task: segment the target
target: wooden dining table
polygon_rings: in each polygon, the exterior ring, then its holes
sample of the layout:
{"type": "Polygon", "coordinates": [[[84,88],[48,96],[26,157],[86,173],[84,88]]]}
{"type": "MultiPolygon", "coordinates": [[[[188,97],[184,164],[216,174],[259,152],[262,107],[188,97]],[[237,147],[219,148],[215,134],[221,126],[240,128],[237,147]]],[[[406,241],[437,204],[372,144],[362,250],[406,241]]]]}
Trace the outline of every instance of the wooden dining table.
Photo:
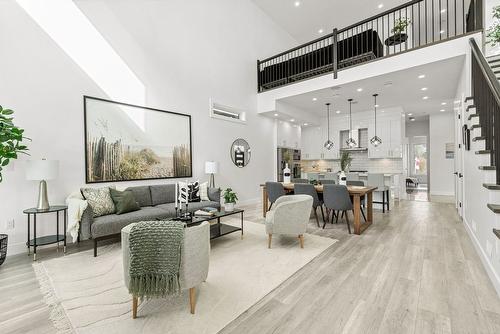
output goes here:
{"type": "MultiPolygon", "coordinates": [[[[359,235],[373,223],[373,192],[378,188],[373,186],[347,186],[349,194],[353,197],[354,227],[354,233],[359,235]],[[366,196],[367,207],[366,222],[362,223],[361,220],[361,197],[366,196]]],[[[262,192],[262,209],[263,217],[265,217],[269,207],[269,199],[265,184],[261,184],[262,192]]],[[[285,191],[290,192],[294,191],[294,183],[282,183],[285,191]]],[[[314,186],[318,193],[323,193],[323,185],[319,184],[314,186]]]]}

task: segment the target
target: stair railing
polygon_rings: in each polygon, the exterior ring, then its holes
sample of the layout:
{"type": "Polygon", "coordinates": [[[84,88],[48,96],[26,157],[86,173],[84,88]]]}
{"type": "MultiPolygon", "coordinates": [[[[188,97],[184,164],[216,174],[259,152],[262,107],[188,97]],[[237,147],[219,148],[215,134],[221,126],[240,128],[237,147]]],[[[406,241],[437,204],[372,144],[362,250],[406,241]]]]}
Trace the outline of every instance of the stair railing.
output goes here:
{"type": "Polygon", "coordinates": [[[471,74],[472,84],[471,91],[476,112],[479,116],[479,124],[481,128],[481,138],[476,138],[476,140],[485,140],[485,149],[490,151],[491,165],[496,167],[496,184],[500,184],[500,84],[489,64],[476,42],[472,37],[469,41],[471,48],[471,74]]]}

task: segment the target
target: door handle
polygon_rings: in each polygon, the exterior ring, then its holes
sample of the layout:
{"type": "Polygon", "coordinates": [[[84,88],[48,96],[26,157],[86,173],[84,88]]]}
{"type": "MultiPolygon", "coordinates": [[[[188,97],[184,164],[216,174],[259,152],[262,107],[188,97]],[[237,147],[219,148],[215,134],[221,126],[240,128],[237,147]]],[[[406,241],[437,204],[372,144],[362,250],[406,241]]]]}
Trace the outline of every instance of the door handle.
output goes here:
{"type": "Polygon", "coordinates": [[[459,173],[459,178],[462,178],[463,176],[463,174],[461,173],[459,173]]]}
{"type": "Polygon", "coordinates": [[[458,175],[458,172],[455,172],[452,174],[457,175],[458,175]]]}

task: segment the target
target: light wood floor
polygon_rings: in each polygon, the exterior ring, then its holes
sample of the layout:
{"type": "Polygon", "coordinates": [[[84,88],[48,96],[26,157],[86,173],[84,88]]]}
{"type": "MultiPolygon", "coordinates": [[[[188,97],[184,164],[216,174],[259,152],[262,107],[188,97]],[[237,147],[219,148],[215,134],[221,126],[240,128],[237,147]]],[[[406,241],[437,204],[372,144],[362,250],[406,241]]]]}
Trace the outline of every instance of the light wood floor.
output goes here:
{"type": "MultiPolygon", "coordinates": [[[[452,204],[410,201],[403,201],[391,207],[390,213],[376,212],[374,224],[361,236],[349,235],[345,223],[329,225],[324,230],[316,228],[314,218],[310,221],[308,232],[340,240],[226,327],[221,333],[473,333],[500,333],[500,300],[496,294],[452,204]]],[[[54,329],[49,320],[49,308],[44,304],[28,255],[10,256],[0,268],[0,333],[53,333],[54,329]]],[[[261,222],[260,204],[246,207],[246,220],[261,222]]],[[[52,249],[39,250],[39,260],[63,255],[52,249]]],[[[68,248],[69,253],[90,249],[90,242],[84,242],[68,248]]]]}

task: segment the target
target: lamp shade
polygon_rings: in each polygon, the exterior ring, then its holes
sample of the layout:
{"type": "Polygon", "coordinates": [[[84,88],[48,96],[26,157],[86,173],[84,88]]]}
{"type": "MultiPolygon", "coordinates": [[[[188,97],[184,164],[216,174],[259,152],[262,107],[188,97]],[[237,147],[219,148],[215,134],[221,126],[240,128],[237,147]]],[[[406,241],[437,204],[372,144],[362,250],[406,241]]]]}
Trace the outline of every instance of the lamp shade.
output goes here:
{"type": "Polygon", "coordinates": [[[208,174],[217,174],[218,172],[218,163],[213,161],[209,161],[205,162],[205,173],[208,174]]]}
{"type": "Polygon", "coordinates": [[[44,159],[40,160],[31,160],[27,161],[26,170],[26,180],[33,180],[37,181],[54,179],[57,177],[59,169],[59,161],[53,160],[47,160],[44,159]]]}

